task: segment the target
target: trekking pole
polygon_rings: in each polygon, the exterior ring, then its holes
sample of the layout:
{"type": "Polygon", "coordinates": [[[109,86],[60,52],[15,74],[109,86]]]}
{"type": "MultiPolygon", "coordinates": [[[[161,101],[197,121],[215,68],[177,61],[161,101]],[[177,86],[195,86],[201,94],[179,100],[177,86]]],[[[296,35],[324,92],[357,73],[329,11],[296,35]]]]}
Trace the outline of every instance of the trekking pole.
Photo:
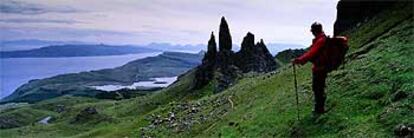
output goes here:
{"type": "Polygon", "coordinates": [[[293,64],[293,68],[294,80],[294,84],[295,88],[296,98],[297,112],[297,119],[299,122],[299,102],[298,93],[297,82],[296,73],[296,69],[295,64],[293,64]]]}

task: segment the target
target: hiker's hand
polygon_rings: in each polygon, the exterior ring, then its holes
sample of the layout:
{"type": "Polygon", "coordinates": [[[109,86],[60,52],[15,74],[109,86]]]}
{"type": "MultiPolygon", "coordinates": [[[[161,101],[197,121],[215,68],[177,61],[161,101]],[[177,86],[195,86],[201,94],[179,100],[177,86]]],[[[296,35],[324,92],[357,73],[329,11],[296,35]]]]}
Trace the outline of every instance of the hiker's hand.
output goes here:
{"type": "Polygon", "coordinates": [[[296,58],[294,60],[293,58],[291,62],[293,63],[291,64],[302,64],[300,60],[296,58]]]}
{"type": "Polygon", "coordinates": [[[303,65],[307,62],[299,59],[300,58],[296,58],[292,60],[292,64],[296,64],[303,65]]]}

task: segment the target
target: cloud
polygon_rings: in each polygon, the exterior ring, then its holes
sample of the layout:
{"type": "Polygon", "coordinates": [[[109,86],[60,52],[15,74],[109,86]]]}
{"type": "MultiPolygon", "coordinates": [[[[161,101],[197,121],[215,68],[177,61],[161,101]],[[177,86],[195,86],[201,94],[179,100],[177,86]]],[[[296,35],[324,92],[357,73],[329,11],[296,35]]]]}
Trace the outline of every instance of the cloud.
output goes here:
{"type": "Polygon", "coordinates": [[[5,23],[51,23],[64,24],[68,24],[81,23],[81,22],[73,20],[62,20],[46,19],[33,19],[19,18],[16,18],[12,19],[0,19],[0,22],[5,23]]]}
{"type": "Polygon", "coordinates": [[[212,30],[217,35],[220,16],[226,16],[235,44],[240,44],[242,39],[248,31],[254,33],[258,39],[262,38],[267,42],[298,43],[306,46],[311,42],[312,36],[309,30],[309,25],[315,21],[322,22],[326,33],[331,34],[336,13],[335,9],[336,1],[316,0],[279,0],[275,1],[263,0],[230,0],[226,1],[218,0],[205,0],[201,1],[185,0],[168,1],[164,0],[84,0],[3,0],[0,4],[3,13],[0,22],[0,27],[7,28],[17,28],[1,37],[7,39],[16,39],[21,37],[60,40],[82,40],[102,42],[114,42],[143,44],[154,42],[166,42],[179,44],[200,43],[206,43],[212,30]],[[15,36],[9,34],[16,34],[15,36]]]}
{"type": "Polygon", "coordinates": [[[42,39],[49,40],[66,41],[77,40],[75,41],[95,42],[99,42],[106,43],[118,39],[123,40],[120,38],[127,38],[131,36],[135,36],[136,34],[129,32],[123,32],[103,30],[93,29],[87,29],[65,28],[54,28],[50,27],[46,28],[26,27],[9,27],[1,29],[0,35],[4,40],[4,41],[8,40],[31,39],[42,39]]]}
{"type": "Polygon", "coordinates": [[[80,11],[73,8],[64,6],[58,7],[51,7],[44,5],[26,2],[9,0],[5,0],[0,3],[0,13],[7,14],[15,14],[32,15],[48,13],[73,13],[78,12],[80,11]]]}

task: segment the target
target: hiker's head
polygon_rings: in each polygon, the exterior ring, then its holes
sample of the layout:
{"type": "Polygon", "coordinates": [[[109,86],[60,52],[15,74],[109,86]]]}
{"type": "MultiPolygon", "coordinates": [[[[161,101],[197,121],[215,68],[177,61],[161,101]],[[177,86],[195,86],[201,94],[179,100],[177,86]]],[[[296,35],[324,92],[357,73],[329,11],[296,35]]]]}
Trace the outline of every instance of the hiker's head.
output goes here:
{"type": "Polygon", "coordinates": [[[314,22],[311,26],[311,31],[314,36],[318,36],[317,35],[323,32],[322,25],[320,23],[316,22],[314,22]]]}

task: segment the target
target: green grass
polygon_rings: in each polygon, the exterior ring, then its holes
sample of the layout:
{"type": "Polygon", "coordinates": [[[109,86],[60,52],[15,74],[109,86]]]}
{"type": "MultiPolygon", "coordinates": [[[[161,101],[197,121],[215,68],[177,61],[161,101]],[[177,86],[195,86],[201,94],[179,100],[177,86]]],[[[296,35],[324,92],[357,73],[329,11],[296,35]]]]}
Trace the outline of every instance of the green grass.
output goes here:
{"type": "Polygon", "coordinates": [[[17,128],[0,130],[0,137],[139,137],[143,134],[147,136],[164,137],[305,137],[393,137],[393,127],[398,124],[414,122],[414,59],[414,38],[413,34],[414,24],[413,15],[406,9],[409,5],[382,13],[366,23],[345,33],[349,38],[350,49],[345,67],[329,74],[327,82],[327,107],[330,111],[316,119],[312,117],[311,112],[313,105],[313,95],[311,89],[311,69],[309,64],[298,68],[300,122],[296,120],[296,104],[291,65],[286,65],[273,73],[257,75],[247,75],[241,79],[233,86],[218,94],[213,94],[213,88],[211,84],[202,89],[195,91],[190,90],[194,77],[194,70],[190,71],[181,77],[179,81],[168,88],[150,95],[120,101],[65,96],[14,109],[3,111],[0,115],[34,113],[23,117],[28,123],[51,114],[55,118],[50,125],[33,124],[17,128]],[[163,123],[155,127],[151,127],[152,115],[159,115],[163,118],[167,117],[170,111],[175,111],[177,120],[191,122],[191,126],[183,128],[169,127],[167,123],[163,123]],[[96,108],[101,115],[89,121],[77,123],[71,123],[74,117],[83,109],[91,106],[96,108]],[[68,111],[61,113],[54,112],[56,104],[62,104],[68,107],[68,111]],[[191,108],[180,108],[184,105],[197,106],[198,111],[194,113],[189,113],[191,108]],[[99,120],[105,118],[104,122],[99,120]]]}
{"type": "MultiPolygon", "coordinates": [[[[271,76],[264,75],[254,78],[243,78],[239,83],[220,94],[194,101],[193,103],[199,102],[204,103],[201,109],[204,111],[191,116],[205,115],[207,113],[213,113],[217,116],[212,116],[207,120],[193,126],[184,132],[177,134],[174,130],[162,125],[155,129],[143,131],[147,135],[152,136],[175,137],[215,137],[219,136],[228,137],[289,137],[293,136],[308,137],[393,137],[393,126],[402,123],[414,123],[413,100],[414,83],[413,54],[413,22],[412,15],[405,9],[394,11],[381,14],[361,27],[348,32],[351,48],[345,68],[334,72],[329,75],[327,91],[328,97],[327,106],[331,111],[317,119],[312,118],[310,113],[313,106],[313,99],[311,91],[311,74],[309,65],[300,68],[298,76],[300,95],[300,121],[296,121],[296,107],[291,68],[287,66],[281,69],[277,75],[271,76]],[[231,97],[234,107],[230,106],[229,101],[218,107],[212,106],[211,101],[231,97]],[[395,100],[396,93],[406,93],[405,97],[395,100]]],[[[165,107],[153,113],[165,117],[167,112],[174,107],[165,107]]],[[[180,118],[184,119],[190,115],[185,115],[180,118]]],[[[147,127],[148,123],[138,126],[147,127]]]]}
{"type": "MultiPolygon", "coordinates": [[[[162,90],[153,94],[125,100],[105,100],[83,97],[64,96],[36,103],[29,106],[23,106],[26,108],[12,108],[2,112],[0,116],[15,113],[24,114],[37,111],[46,112],[30,118],[20,118],[27,122],[35,122],[51,114],[55,115],[51,124],[47,125],[43,125],[35,123],[17,128],[0,130],[0,137],[73,137],[71,136],[79,137],[102,136],[111,137],[118,136],[116,137],[134,135],[134,130],[136,129],[136,123],[142,119],[144,114],[147,114],[157,108],[167,104],[172,101],[191,100],[197,99],[205,95],[211,95],[211,88],[195,91],[189,91],[193,84],[194,70],[190,70],[189,72],[179,77],[179,81],[168,88],[162,90]],[[87,107],[95,107],[98,111],[101,117],[110,117],[109,121],[97,122],[92,120],[81,123],[71,123],[79,112],[87,107]],[[66,107],[65,112],[60,113],[56,113],[57,105],[63,105],[66,107]]],[[[101,118],[92,118],[98,120],[101,118]]]]}

